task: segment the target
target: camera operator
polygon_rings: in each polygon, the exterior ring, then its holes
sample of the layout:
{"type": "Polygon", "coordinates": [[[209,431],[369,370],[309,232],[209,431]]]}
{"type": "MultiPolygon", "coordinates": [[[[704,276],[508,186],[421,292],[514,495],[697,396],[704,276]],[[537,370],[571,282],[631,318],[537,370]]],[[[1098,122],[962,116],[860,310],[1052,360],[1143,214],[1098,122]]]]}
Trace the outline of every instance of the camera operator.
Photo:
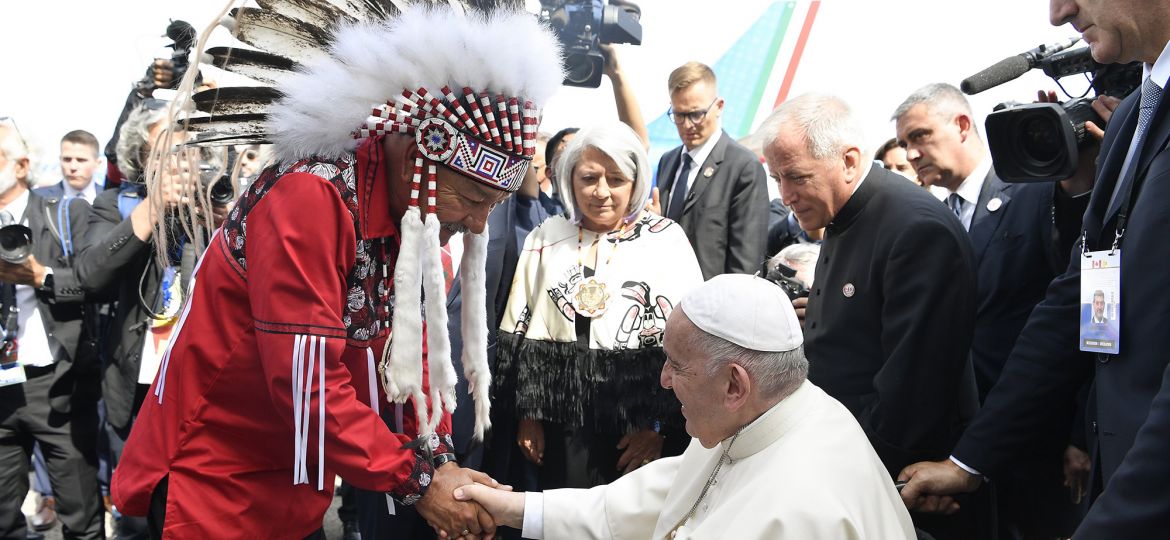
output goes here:
{"type": "MultiPolygon", "coordinates": [[[[1068,264],[1068,256],[1088,200],[1087,174],[1058,183],[1006,183],[998,177],[967,100],[957,88],[943,82],[922,87],[906,98],[893,114],[899,140],[921,181],[946,203],[967,230],[974,250],[978,288],[976,317],[971,353],[981,403],[998,379],[1011,348],[1035,305],[1039,303],[1049,282],[1068,264]]],[[[1005,538],[1030,537],[1064,537],[1070,535],[1077,522],[1077,507],[1063,486],[1063,460],[1076,424],[1072,410],[1044,427],[1042,441],[1016,457],[1010,470],[997,479],[996,488],[1000,536],[1005,538]]],[[[1090,172],[1095,151],[1083,151],[1081,157],[1090,172]]]]}
{"type": "Polygon", "coordinates": [[[29,190],[29,164],[27,147],[13,123],[0,123],[0,226],[0,300],[0,323],[4,340],[0,354],[0,407],[4,412],[0,424],[0,538],[24,538],[26,526],[21,504],[28,491],[29,452],[36,441],[42,448],[65,538],[103,539],[102,515],[96,468],[97,380],[96,358],[82,320],[85,296],[75,276],[69,246],[86,232],[88,205],[84,200],[47,199],[29,190]],[[66,229],[58,229],[55,219],[60,205],[67,205],[66,229]]]}
{"type": "Polygon", "coordinates": [[[953,450],[950,460],[913,464],[899,475],[908,482],[901,495],[908,506],[925,511],[953,511],[956,505],[949,495],[976,489],[985,477],[997,480],[1024,449],[1036,444],[1046,424],[1054,423],[1077,389],[1092,379],[1096,406],[1089,435],[1094,467],[1088,489],[1091,506],[1073,538],[1146,538],[1163,536],[1170,527],[1170,464],[1164,457],[1170,453],[1170,383],[1167,357],[1170,341],[1162,314],[1170,308],[1170,297],[1161,271],[1170,255],[1167,213],[1168,185],[1162,181],[1170,164],[1166,143],[1170,125],[1162,89],[1170,75],[1170,29],[1163,23],[1170,15],[1170,6],[1160,2],[1143,3],[1051,0],[1049,17],[1054,25],[1069,23],[1084,32],[1095,60],[1101,63],[1145,62],[1142,88],[1122,101],[1104,133],[1100,161],[1080,237],[1067,270],[1049,285],[1043,301],[1034,309],[985,405],[953,450]],[[1113,309],[1122,325],[1116,350],[1085,355],[1078,351],[1087,345],[1078,333],[1085,287],[1091,288],[1102,262],[1123,251],[1125,264],[1107,265],[1108,278],[1119,284],[1113,309]]]}
{"type": "MultiPolygon", "coordinates": [[[[111,328],[105,342],[103,393],[106,410],[105,432],[110,444],[112,468],[116,467],[124,444],[172,332],[197,256],[196,242],[187,241],[178,223],[167,223],[178,239],[170,239],[165,264],[156,255],[159,239],[155,232],[161,220],[192,212],[200,183],[197,150],[170,150],[185,139],[183,132],[174,132],[168,140],[164,133],[169,121],[166,101],[147,99],[129,114],[118,138],[118,164],[127,179],[118,189],[103,191],[94,202],[84,249],[76,267],[83,287],[101,292],[117,300],[111,328]],[[145,183],[146,164],[156,152],[163,156],[156,189],[148,195],[145,183]]],[[[146,538],[146,519],[123,516],[118,523],[118,538],[146,538]]],[[[213,206],[216,224],[226,215],[226,205],[213,206]]]]}

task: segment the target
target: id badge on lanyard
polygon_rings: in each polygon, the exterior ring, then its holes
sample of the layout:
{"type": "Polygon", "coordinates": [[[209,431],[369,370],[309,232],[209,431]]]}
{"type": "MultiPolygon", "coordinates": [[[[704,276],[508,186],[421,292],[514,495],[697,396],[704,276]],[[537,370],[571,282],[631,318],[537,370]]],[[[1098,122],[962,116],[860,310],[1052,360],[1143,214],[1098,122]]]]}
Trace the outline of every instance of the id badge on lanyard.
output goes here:
{"type": "Polygon", "coordinates": [[[1121,300],[1120,272],[1121,268],[1121,249],[1111,249],[1102,251],[1086,252],[1081,256],[1080,321],[1079,346],[1081,351],[1117,355],[1119,351],[1121,300]]]}

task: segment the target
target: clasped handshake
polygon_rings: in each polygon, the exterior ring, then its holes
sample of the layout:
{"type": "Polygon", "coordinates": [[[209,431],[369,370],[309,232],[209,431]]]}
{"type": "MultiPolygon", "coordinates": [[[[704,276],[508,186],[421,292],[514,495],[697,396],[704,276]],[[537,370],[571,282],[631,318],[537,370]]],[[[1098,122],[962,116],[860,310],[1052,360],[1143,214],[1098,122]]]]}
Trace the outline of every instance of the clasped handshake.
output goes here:
{"type": "Polygon", "coordinates": [[[436,469],[432,481],[423,498],[415,504],[415,508],[442,539],[492,539],[499,524],[521,529],[523,518],[524,494],[512,492],[511,487],[499,483],[484,473],[461,467],[449,461],[436,469]]]}

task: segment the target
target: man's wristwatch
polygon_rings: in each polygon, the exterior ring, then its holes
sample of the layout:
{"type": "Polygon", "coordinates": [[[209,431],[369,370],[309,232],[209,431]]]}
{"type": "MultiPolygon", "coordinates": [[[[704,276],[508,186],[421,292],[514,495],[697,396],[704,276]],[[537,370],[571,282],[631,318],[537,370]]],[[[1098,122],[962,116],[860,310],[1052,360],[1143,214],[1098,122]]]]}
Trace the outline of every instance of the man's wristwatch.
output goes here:
{"type": "Polygon", "coordinates": [[[44,277],[40,286],[36,288],[39,291],[52,291],[54,282],[53,273],[49,270],[44,277]]]}

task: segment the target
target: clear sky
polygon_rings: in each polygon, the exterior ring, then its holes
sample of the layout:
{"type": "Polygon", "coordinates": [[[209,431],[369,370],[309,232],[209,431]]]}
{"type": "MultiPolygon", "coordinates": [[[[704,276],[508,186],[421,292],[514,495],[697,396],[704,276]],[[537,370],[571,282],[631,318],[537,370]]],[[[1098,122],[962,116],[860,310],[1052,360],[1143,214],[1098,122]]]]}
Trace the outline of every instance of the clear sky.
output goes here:
{"type": "MultiPolygon", "coordinates": [[[[1055,28],[1048,25],[1047,2],[1040,0],[823,0],[789,95],[812,91],[834,92],[850,101],[866,121],[868,137],[876,144],[893,134],[888,115],[909,92],[926,83],[940,81],[957,84],[961,79],[1009,55],[1075,35],[1071,27],[1055,28]]],[[[153,58],[170,54],[162,34],[171,18],[187,20],[202,32],[225,6],[226,0],[1,0],[5,29],[0,34],[0,48],[5,66],[0,81],[0,116],[12,115],[52,171],[59,136],[72,129],[89,129],[104,143],[109,138],[127,92],[153,58]]],[[[621,59],[649,122],[664,113],[669,103],[664,81],[673,68],[691,59],[713,64],[771,4],[773,0],[641,0],[644,41],[642,47],[622,46],[621,59]]],[[[608,81],[599,89],[564,88],[548,105],[542,130],[551,131],[570,125],[582,126],[599,118],[616,118],[608,81]]],[[[995,103],[1008,100],[1030,101],[1038,88],[1056,88],[1043,74],[1034,73],[971,99],[979,115],[988,112],[995,103]]],[[[232,42],[222,27],[212,35],[212,45],[232,42]]],[[[1085,84],[1078,80],[1069,86],[1083,91],[1085,84]]],[[[221,72],[208,75],[222,80],[221,72]]]]}

